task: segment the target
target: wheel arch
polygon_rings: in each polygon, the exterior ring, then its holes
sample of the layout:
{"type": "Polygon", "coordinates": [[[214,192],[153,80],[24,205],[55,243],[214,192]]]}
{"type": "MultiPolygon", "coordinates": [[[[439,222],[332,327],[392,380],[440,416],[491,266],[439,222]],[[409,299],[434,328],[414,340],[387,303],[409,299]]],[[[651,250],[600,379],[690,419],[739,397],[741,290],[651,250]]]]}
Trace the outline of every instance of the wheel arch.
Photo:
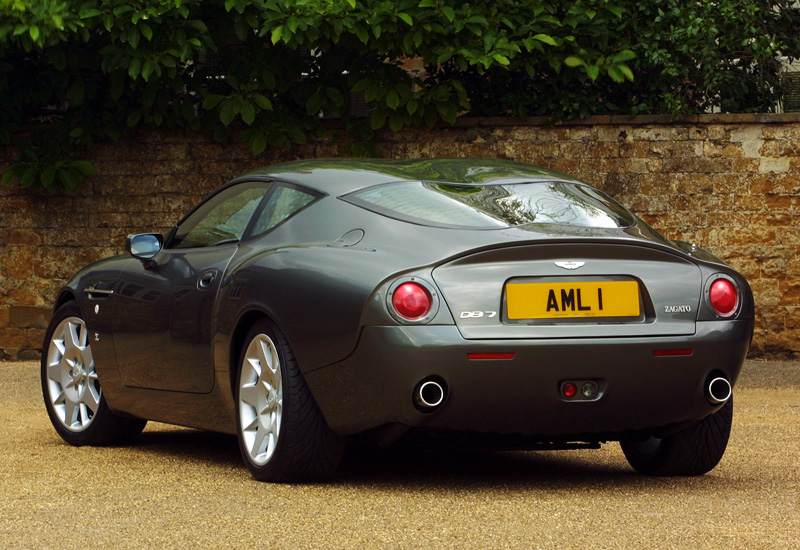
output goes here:
{"type": "Polygon", "coordinates": [[[71,301],[78,302],[78,297],[71,289],[65,288],[60,291],[55,301],[53,309],[55,311],[67,303],[71,301]]]}

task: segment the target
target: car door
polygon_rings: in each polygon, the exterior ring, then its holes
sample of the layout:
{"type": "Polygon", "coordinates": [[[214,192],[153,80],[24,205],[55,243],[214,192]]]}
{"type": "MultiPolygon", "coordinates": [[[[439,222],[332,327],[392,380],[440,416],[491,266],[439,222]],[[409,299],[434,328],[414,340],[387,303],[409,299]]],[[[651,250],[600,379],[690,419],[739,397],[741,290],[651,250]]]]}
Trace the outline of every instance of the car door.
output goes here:
{"type": "Polygon", "coordinates": [[[167,238],[163,248],[152,260],[130,262],[120,273],[113,296],[114,321],[113,326],[115,349],[119,371],[124,385],[134,387],[206,394],[214,387],[214,370],[212,340],[217,295],[228,265],[260,204],[269,190],[271,182],[250,181],[224,187],[201,204],[181,221],[167,238]]]}

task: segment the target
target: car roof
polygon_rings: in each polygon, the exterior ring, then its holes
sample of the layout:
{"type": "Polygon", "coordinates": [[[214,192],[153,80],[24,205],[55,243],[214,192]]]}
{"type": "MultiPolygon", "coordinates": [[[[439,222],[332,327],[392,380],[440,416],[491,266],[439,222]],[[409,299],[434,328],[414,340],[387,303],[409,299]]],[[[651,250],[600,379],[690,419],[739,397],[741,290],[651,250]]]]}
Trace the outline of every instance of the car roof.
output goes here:
{"type": "Polygon", "coordinates": [[[246,174],[234,181],[266,178],[286,181],[303,185],[333,195],[341,195],[378,184],[401,181],[429,181],[481,185],[503,183],[516,183],[536,181],[576,181],[575,179],[557,172],[525,163],[499,159],[459,158],[387,159],[332,158],[302,160],[272,165],[246,174]]]}

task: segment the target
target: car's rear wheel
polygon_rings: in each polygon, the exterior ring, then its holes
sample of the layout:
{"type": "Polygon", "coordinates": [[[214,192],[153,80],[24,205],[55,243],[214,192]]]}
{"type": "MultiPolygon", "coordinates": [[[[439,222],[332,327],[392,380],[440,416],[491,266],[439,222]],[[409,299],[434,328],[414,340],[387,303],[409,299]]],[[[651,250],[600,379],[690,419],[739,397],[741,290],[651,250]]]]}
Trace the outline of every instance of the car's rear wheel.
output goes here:
{"type": "Polygon", "coordinates": [[[113,413],[109,408],[102,393],[90,344],[90,338],[79,308],[75,302],[68,302],[57,310],[46,333],[41,362],[41,383],[46,408],[52,424],[58,433],[66,442],[77,446],[123,444],[133,441],[141,432],[146,424],[145,420],[120,416],[113,413]]]}
{"type": "Polygon", "coordinates": [[[241,355],[236,387],[237,432],[240,449],[247,467],[258,480],[275,482],[323,479],[331,476],[339,465],[344,449],[343,440],[330,430],[302,376],[286,337],[267,320],[260,320],[248,333],[241,355]]]}
{"type": "Polygon", "coordinates": [[[651,437],[643,441],[637,440],[620,441],[621,446],[627,460],[634,469],[645,475],[666,476],[692,476],[705,474],[714,468],[720,461],[726,449],[730,434],[733,414],[733,398],[732,395],[721,409],[698,423],[664,438],[651,437]]]}

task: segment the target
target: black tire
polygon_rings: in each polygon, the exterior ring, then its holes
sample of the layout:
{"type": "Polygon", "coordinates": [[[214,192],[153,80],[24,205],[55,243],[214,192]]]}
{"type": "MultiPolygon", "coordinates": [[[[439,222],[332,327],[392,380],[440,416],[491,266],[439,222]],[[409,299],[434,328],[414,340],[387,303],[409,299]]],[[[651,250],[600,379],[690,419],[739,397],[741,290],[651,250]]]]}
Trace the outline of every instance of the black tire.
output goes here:
{"type": "Polygon", "coordinates": [[[652,437],[645,441],[621,441],[620,444],[627,460],[635,470],[645,475],[662,476],[695,476],[704,474],[716,467],[724,454],[730,436],[733,414],[733,397],[732,395],[721,409],[698,423],[662,439],[652,437]]]}
{"type": "Polygon", "coordinates": [[[277,482],[291,482],[321,480],[331,477],[339,466],[344,450],[344,441],[330,430],[303,378],[287,340],[280,330],[264,318],[255,324],[247,335],[240,357],[235,387],[237,437],[243,460],[254,477],[260,481],[277,482]]]}
{"type": "Polygon", "coordinates": [[[41,359],[41,380],[43,397],[48,415],[57,433],[68,443],[76,446],[91,445],[98,446],[127,444],[135,440],[146,425],[146,420],[119,416],[110,410],[103,395],[96,372],[88,333],[79,308],[75,302],[68,302],[60,307],[55,313],[46,332],[41,359]]]}

